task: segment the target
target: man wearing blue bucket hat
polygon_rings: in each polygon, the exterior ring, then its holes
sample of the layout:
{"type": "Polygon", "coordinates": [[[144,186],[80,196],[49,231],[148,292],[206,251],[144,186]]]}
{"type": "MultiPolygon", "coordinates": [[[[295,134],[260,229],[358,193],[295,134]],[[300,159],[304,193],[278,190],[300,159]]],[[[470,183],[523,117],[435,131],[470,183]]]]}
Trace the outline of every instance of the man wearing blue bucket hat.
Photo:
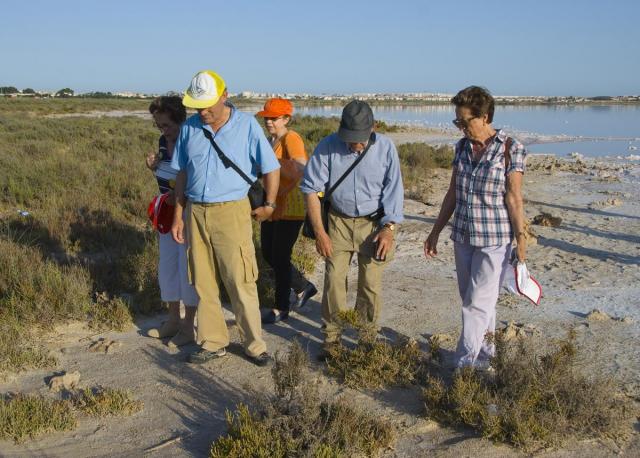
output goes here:
{"type": "Polygon", "coordinates": [[[307,164],[301,187],[307,207],[307,213],[315,235],[317,252],[326,260],[322,309],[324,344],[318,359],[330,357],[341,340],[342,326],[339,312],[346,310],[346,282],[351,259],[357,255],[358,267],[358,286],[355,308],[364,327],[373,334],[377,329],[377,322],[382,303],[382,272],[394,254],[394,235],[403,219],[403,187],[398,154],[390,138],[374,132],[374,118],[372,110],[366,102],[354,100],[344,107],[338,132],[322,139],[307,164]],[[324,205],[330,204],[325,222],[318,194],[324,194],[324,205]]]}
{"type": "Polygon", "coordinates": [[[246,354],[251,361],[260,366],[268,365],[271,359],[261,335],[261,321],[256,283],[258,271],[253,242],[251,217],[260,222],[270,217],[274,210],[279,180],[279,163],[262,129],[254,117],[238,111],[228,100],[225,81],[213,71],[205,70],[195,74],[183,98],[184,106],[198,110],[196,114],[188,118],[181,128],[172,160],[172,167],[180,171],[176,180],[176,205],[172,230],[173,238],[180,243],[188,239],[188,255],[191,280],[200,298],[198,306],[197,341],[202,348],[189,356],[189,362],[199,364],[225,355],[229,337],[220,299],[221,284],[225,288],[230,298],[246,354]],[[266,196],[264,203],[252,210],[247,196],[251,186],[249,181],[255,182],[261,173],[266,196]],[[182,218],[182,208],[186,204],[186,226],[182,218]]]}

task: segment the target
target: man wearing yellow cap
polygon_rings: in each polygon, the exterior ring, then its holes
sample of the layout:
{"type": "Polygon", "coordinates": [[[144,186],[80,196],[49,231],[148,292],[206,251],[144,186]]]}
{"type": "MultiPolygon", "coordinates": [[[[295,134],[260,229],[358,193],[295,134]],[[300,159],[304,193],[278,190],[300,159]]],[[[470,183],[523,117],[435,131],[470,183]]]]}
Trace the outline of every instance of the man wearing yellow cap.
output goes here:
{"type": "Polygon", "coordinates": [[[195,108],[198,113],[188,118],[181,128],[172,159],[172,167],[180,171],[176,179],[176,205],[172,230],[173,237],[179,243],[184,243],[186,234],[191,279],[199,295],[197,339],[202,348],[189,356],[189,362],[199,364],[225,355],[229,337],[220,299],[220,285],[223,284],[229,295],[246,353],[250,360],[260,366],[268,365],[271,359],[261,336],[261,321],[256,283],[258,271],[253,242],[251,217],[260,222],[270,217],[274,210],[279,180],[279,163],[262,129],[253,116],[238,111],[227,99],[227,91],[223,78],[209,70],[196,73],[182,101],[187,108],[195,108]],[[213,142],[248,177],[255,181],[261,173],[266,194],[265,205],[252,211],[247,196],[249,185],[234,168],[225,166],[213,146],[213,142]],[[186,226],[181,217],[186,204],[186,226]]]}

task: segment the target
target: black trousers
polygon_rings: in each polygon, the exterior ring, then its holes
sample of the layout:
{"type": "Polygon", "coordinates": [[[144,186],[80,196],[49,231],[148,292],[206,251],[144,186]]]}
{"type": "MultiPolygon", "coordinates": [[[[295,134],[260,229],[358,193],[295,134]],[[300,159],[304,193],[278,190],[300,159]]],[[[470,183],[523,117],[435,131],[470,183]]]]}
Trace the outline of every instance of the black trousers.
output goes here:
{"type": "Polygon", "coordinates": [[[280,310],[289,310],[289,302],[290,288],[297,293],[302,292],[308,283],[301,272],[291,263],[291,257],[292,251],[299,234],[303,221],[278,220],[272,222],[268,221],[261,223],[261,247],[263,258],[274,269],[276,283],[274,308],[280,310]]]}

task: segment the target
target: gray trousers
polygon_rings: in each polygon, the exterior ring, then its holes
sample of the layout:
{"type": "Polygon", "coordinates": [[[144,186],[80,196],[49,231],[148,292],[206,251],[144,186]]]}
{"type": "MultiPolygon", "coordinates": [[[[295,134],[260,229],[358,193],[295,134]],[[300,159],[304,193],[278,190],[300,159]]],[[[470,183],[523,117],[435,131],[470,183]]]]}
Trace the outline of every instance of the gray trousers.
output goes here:
{"type": "Polygon", "coordinates": [[[504,273],[509,261],[511,252],[511,244],[486,247],[478,247],[470,245],[467,237],[464,243],[455,242],[454,249],[458,284],[460,296],[462,300],[462,319],[463,329],[457,346],[456,355],[458,367],[480,365],[485,364],[495,353],[495,346],[485,340],[486,333],[495,333],[496,313],[496,304],[504,273]]]}

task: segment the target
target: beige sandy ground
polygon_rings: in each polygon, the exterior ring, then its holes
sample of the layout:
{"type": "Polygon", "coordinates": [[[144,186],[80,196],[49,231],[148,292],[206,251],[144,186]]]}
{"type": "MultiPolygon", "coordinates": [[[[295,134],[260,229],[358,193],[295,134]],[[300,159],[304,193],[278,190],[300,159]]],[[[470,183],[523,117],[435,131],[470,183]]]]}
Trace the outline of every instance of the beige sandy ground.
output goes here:
{"type": "MultiPolygon", "coordinates": [[[[627,395],[640,398],[640,282],[640,208],[637,176],[633,183],[628,170],[615,170],[583,173],[532,171],[525,176],[526,212],[529,219],[545,210],[564,219],[560,228],[534,227],[539,237],[537,245],[531,247],[529,266],[544,287],[544,298],[539,308],[508,297],[501,299],[497,317],[502,323],[511,320],[534,326],[544,337],[562,337],[571,327],[578,330],[579,342],[585,348],[584,370],[614,375],[627,395]],[[586,314],[595,308],[628,321],[586,321],[586,314]],[[621,176],[621,182],[605,177],[609,174],[621,176]]],[[[0,441],[0,456],[140,456],[149,448],[181,435],[184,439],[154,452],[150,456],[206,456],[211,441],[225,432],[224,411],[247,397],[248,388],[270,390],[270,370],[255,367],[241,357],[236,328],[232,333],[234,342],[229,357],[197,367],[184,363],[188,350],[169,350],[162,342],[139,335],[162,320],[162,316],[139,321],[129,332],[94,335],[80,324],[68,325],[45,341],[59,359],[58,370],[81,372],[80,386],[104,386],[128,389],[146,404],[142,412],[130,418],[80,419],[77,430],[45,436],[21,445],[0,441]],[[117,340],[123,344],[111,354],[88,352],[89,345],[100,337],[117,340]]],[[[415,338],[426,349],[426,339],[433,333],[450,333],[455,339],[460,327],[459,299],[457,295],[451,242],[442,235],[439,259],[427,262],[422,255],[422,243],[433,223],[450,174],[443,170],[433,172],[434,206],[407,200],[405,210],[406,220],[399,235],[397,256],[384,277],[384,310],[380,319],[384,334],[393,338],[398,332],[415,338]]],[[[313,366],[328,396],[347,396],[363,408],[372,409],[396,424],[400,435],[394,449],[384,452],[389,457],[439,456],[444,457],[484,457],[521,456],[517,450],[480,439],[472,431],[444,428],[425,418],[419,388],[398,388],[375,393],[349,390],[327,377],[322,365],[313,366]]],[[[314,356],[319,349],[320,335],[319,303],[314,301],[304,313],[292,315],[287,323],[268,327],[264,333],[271,350],[285,349],[288,341],[297,336],[314,356]]],[[[640,456],[640,433],[636,419],[631,440],[621,448],[610,442],[589,441],[568,444],[564,449],[541,452],[544,457],[640,456]]],[[[50,397],[44,379],[56,371],[40,370],[21,374],[0,384],[0,392],[42,393],[50,397]]],[[[322,284],[321,264],[315,280],[322,284]]]]}

